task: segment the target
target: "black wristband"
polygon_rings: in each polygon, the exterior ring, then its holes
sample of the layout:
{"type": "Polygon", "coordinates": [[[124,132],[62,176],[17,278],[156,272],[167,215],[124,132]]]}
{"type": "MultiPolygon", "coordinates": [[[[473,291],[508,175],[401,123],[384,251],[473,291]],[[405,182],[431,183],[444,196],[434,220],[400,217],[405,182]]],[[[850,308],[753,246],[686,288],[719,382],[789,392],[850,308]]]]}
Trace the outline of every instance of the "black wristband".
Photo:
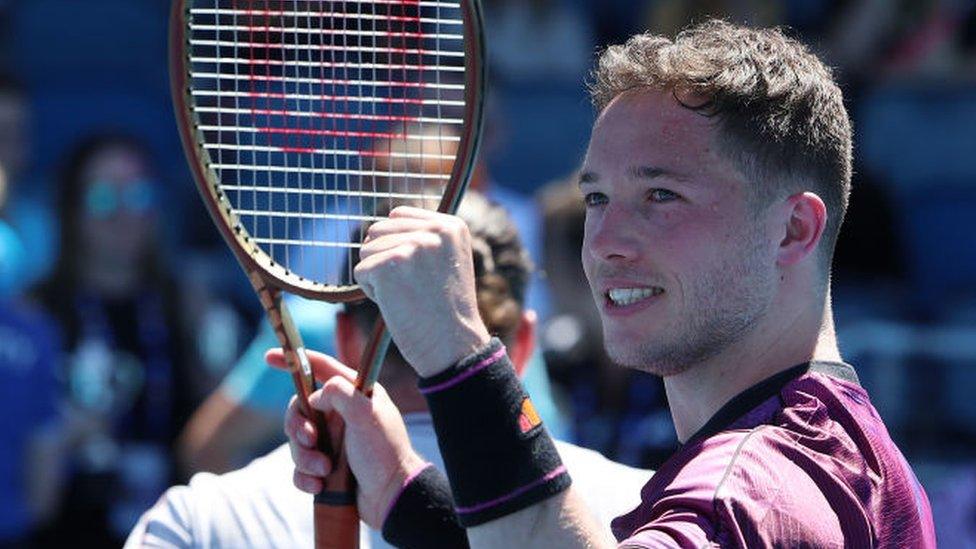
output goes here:
{"type": "Polygon", "coordinates": [[[383,538],[392,545],[404,549],[437,547],[449,549],[469,547],[466,532],[459,522],[455,513],[449,485],[445,476],[433,466],[429,465],[407,482],[388,512],[382,527],[383,538]]]}
{"type": "Polygon", "coordinates": [[[466,527],[475,526],[512,513],[544,500],[568,488],[570,479],[551,439],[523,388],[501,342],[494,338],[486,348],[438,375],[420,381],[420,390],[427,399],[455,502],[455,509],[461,524],[466,527]]]}

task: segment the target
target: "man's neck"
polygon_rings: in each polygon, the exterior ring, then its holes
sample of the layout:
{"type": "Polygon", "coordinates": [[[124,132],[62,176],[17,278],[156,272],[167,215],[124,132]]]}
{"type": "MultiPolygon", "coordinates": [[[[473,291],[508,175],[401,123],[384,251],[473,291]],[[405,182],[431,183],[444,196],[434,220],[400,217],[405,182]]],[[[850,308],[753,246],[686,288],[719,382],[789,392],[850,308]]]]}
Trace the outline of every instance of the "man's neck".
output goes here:
{"type": "Polygon", "coordinates": [[[786,319],[766,318],[747,336],[721,353],[678,374],[663,379],[678,438],[681,442],[685,442],[701,428],[723,406],[743,391],[774,375],[795,365],[815,360],[841,361],[836,339],[828,296],[823,311],[813,311],[786,319]]]}

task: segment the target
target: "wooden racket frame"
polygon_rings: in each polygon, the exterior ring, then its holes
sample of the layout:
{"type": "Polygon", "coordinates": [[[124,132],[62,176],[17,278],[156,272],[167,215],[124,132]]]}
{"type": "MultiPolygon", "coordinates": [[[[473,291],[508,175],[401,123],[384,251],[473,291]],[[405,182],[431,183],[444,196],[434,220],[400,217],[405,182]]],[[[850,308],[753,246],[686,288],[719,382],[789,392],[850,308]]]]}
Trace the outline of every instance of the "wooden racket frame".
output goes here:
{"type": "MultiPolygon", "coordinates": [[[[326,478],[324,491],[315,497],[314,512],[315,547],[319,548],[350,549],[359,546],[359,517],[355,502],[355,480],[341,446],[341,434],[335,442],[329,439],[326,419],[322,413],[309,405],[308,397],[315,389],[315,383],[302,339],[283,301],[283,291],[310,299],[338,303],[366,299],[358,285],[325,285],[300,276],[275,261],[256,244],[236,215],[227,197],[221,190],[209,153],[205,148],[199,118],[191,107],[189,44],[184,23],[191,19],[189,10],[193,0],[173,0],[169,27],[169,64],[171,93],[182,143],[198,190],[215,224],[243,269],[257,294],[284,352],[302,412],[315,423],[318,433],[318,448],[334,458],[334,471],[326,478]]],[[[463,128],[451,175],[437,210],[443,213],[455,213],[472,175],[481,138],[487,83],[487,71],[482,9],[479,0],[456,0],[461,6],[465,39],[465,88],[463,128]]],[[[382,364],[390,338],[382,317],[378,316],[357,372],[356,388],[369,396],[382,364]]]]}

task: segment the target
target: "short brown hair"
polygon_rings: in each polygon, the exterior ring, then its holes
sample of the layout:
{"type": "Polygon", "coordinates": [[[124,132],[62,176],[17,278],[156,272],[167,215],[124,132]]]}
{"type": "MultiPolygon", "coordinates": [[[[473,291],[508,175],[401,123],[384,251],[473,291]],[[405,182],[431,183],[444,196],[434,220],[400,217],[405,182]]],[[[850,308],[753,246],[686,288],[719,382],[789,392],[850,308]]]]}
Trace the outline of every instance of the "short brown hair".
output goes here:
{"type": "Polygon", "coordinates": [[[591,97],[599,113],[617,96],[632,89],[654,88],[672,91],[681,103],[684,94],[707,98],[703,104],[683,105],[719,120],[722,138],[718,144],[724,155],[738,164],[745,175],[757,183],[756,195],[764,205],[781,193],[810,189],[824,200],[829,214],[821,251],[830,258],[847,207],[852,169],[852,131],[841,93],[829,68],[799,42],[785,35],[780,29],[750,29],[719,20],[709,20],[682,30],[674,40],[650,34],[636,35],[623,44],[609,47],[601,54],[590,85],[591,97]]]}
{"type": "MultiPolygon", "coordinates": [[[[459,205],[457,214],[468,226],[471,236],[478,308],[483,321],[491,334],[503,340],[510,340],[521,320],[528,281],[533,266],[528,254],[522,244],[517,228],[506,210],[474,190],[469,190],[459,205]]],[[[375,320],[378,310],[370,299],[346,304],[346,311],[352,314],[362,328],[368,332],[375,320]]],[[[391,356],[401,361],[395,345],[391,344],[391,356]]],[[[381,204],[376,215],[385,216],[389,210],[381,204]]],[[[404,200],[403,204],[420,205],[404,200]]],[[[354,254],[353,262],[358,262],[358,255],[354,254]]]]}

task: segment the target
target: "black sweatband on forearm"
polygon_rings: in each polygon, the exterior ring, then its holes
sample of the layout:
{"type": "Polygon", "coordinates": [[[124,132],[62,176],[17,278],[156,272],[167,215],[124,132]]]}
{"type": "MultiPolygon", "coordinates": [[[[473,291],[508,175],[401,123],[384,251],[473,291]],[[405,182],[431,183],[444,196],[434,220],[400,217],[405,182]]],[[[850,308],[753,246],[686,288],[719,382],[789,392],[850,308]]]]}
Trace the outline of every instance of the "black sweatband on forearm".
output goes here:
{"type": "Polygon", "coordinates": [[[465,530],[459,522],[455,513],[449,485],[445,476],[433,466],[429,464],[407,481],[388,511],[382,526],[382,536],[390,544],[401,549],[426,548],[467,549],[469,545],[465,530]]]}
{"type": "Polygon", "coordinates": [[[493,339],[485,349],[465,359],[441,374],[420,381],[420,390],[427,400],[452,491],[459,520],[466,527],[478,525],[515,512],[546,499],[568,488],[571,481],[551,439],[523,388],[500,340],[493,339]]]}

